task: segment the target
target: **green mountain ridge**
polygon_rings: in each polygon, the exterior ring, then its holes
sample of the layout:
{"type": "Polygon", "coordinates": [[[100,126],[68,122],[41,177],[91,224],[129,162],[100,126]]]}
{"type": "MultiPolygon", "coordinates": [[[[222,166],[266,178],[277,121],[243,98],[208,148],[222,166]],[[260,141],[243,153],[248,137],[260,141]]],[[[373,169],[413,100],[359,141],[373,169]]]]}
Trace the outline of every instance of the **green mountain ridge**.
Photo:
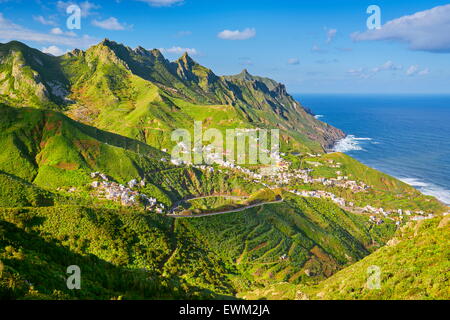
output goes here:
{"type": "Polygon", "coordinates": [[[191,110],[196,107],[195,111],[199,116],[208,111],[208,105],[222,106],[237,124],[205,116],[203,120],[209,120],[212,126],[220,129],[246,122],[253,126],[279,128],[296,149],[305,146],[315,151],[330,147],[335,141],[344,136],[342,132],[316,119],[286,92],[285,86],[269,79],[249,75],[222,77],[217,76],[210,70],[198,64],[186,54],[174,62],[167,61],[157,49],[149,51],[140,47],[133,49],[106,39],[85,51],[75,50],[60,57],[52,57],[17,42],[11,42],[0,47],[0,56],[5,62],[0,73],[0,92],[4,101],[19,105],[58,109],[65,112],[74,119],[145,142],[158,148],[167,148],[170,144],[168,137],[174,128],[185,128],[192,125],[191,110]],[[26,78],[29,83],[24,89],[14,81],[17,77],[26,78]],[[27,57],[22,59],[13,59],[14,56],[27,57]],[[294,141],[302,141],[301,146],[294,141]],[[171,128],[163,128],[169,124],[171,128]]]}

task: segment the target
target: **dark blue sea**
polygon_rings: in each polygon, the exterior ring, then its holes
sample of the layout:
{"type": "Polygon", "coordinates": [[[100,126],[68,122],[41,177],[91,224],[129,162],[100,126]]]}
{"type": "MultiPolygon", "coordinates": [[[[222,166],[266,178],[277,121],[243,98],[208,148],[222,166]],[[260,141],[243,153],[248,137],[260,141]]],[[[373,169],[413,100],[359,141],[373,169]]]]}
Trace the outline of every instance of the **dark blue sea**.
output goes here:
{"type": "Polygon", "coordinates": [[[450,95],[323,95],[303,94],[294,96],[304,106],[310,108],[319,119],[343,130],[348,136],[336,145],[335,151],[345,152],[367,165],[389,174],[417,188],[426,194],[432,195],[450,205],[450,95]]]}

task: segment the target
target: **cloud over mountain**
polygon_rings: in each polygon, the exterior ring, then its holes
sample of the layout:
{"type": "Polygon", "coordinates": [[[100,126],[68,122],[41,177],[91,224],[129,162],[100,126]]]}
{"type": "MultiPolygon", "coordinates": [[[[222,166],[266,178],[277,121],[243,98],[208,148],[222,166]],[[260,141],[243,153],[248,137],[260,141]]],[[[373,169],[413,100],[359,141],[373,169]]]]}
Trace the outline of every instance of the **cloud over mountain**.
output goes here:
{"type": "Polygon", "coordinates": [[[132,28],[131,27],[125,24],[119,22],[117,18],[113,17],[104,20],[98,21],[100,20],[93,20],[92,23],[93,25],[106,30],[113,30],[118,31],[128,29],[132,28]]]}
{"type": "Polygon", "coordinates": [[[26,28],[13,22],[8,19],[0,12],[0,37],[2,41],[18,40],[23,41],[29,41],[54,45],[56,44],[71,47],[79,47],[84,48],[94,44],[97,40],[87,35],[81,36],[77,36],[70,32],[64,32],[59,29],[54,29],[49,33],[45,33],[26,28]]]}
{"type": "Polygon", "coordinates": [[[198,54],[198,51],[194,48],[183,48],[178,46],[174,46],[170,48],[162,48],[158,49],[164,54],[164,53],[168,53],[180,55],[186,52],[187,53],[192,56],[194,56],[198,54]]]}

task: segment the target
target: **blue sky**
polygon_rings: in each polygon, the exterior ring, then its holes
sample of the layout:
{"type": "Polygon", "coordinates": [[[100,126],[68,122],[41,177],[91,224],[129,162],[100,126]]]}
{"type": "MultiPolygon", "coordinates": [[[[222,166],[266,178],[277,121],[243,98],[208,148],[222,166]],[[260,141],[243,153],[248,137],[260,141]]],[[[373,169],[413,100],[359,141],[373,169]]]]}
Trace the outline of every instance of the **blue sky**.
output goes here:
{"type": "Polygon", "coordinates": [[[442,1],[358,1],[218,0],[131,0],[53,1],[31,0],[0,0],[0,43],[15,40],[22,41],[33,47],[55,54],[61,54],[76,47],[84,49],[106,37],[131,47],[160,48],[168,59],[173,60],[187,50],[196,61],[212,69],[216,74],[235,74],[246,68],[253,74],[270,77],[286,84],[290,93],[450,93],[450,5],[442,1]],[[78,4],[82,9],[81,30],[68,30],[66,26],[67,15],[64,9],[71,4],[78,4]],[[381,8],[381,30],[367,30],[366,21],[369,16],[366,12],[367,7],[374,4],[381,8]]]}

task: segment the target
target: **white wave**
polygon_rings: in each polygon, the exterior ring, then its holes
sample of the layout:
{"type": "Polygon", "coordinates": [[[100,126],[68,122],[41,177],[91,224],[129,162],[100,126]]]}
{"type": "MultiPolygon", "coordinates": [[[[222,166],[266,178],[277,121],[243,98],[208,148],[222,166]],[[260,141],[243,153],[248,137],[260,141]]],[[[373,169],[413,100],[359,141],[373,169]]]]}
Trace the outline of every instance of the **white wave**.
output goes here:
{"type": "Polygon", "coordinates": [[[446,204],[450,205],[450,190],[440,187],[430,183],[427,183],[415,178],[400,178],[398,179],[414,187],[423,193],[423,194],[433,196],[435,197],[442,202],[446,204]]]}
{"type": "Polygon", "coordinates": [[[323,118],[325,116],[323,115],[315,115],[314,117],[317,119],[323,118]]]}
{"type": "Polygon", "coordinates": [[[332,150],[336,152],[340,152],[344,153],[350,151],[357,151],[364,150],[361,145],[359,141],[370,141],[373,139],[371,138],[360,138],[356,137],[353,135],[348,135],[343,139],[339,140],[336,144],[332,150]]]}
{"type": "Polygon", "coordinates": [[[399,180],[400,180],[411,186],[418,187],[426,187],[430,184],[428,184],[415,178],[399,178],[399,180]]]}

